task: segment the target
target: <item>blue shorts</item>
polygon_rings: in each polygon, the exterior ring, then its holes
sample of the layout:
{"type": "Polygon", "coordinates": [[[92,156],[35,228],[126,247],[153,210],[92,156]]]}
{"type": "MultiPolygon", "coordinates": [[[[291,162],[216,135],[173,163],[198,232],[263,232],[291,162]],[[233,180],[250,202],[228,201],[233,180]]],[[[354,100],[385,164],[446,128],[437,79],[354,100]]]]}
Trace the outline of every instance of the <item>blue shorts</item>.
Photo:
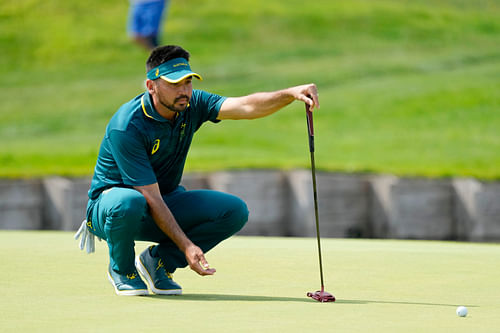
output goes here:
{"type": "Polygon", "coordinates": [[[131,3],[130,8],[128,22],[128,33],[133,36],[145,36],[143,37],[157,36],[159,32],[162,20],[164,10],[168,3],[168,0],[164,1],[155,1],[143,3],[131,3]]]}

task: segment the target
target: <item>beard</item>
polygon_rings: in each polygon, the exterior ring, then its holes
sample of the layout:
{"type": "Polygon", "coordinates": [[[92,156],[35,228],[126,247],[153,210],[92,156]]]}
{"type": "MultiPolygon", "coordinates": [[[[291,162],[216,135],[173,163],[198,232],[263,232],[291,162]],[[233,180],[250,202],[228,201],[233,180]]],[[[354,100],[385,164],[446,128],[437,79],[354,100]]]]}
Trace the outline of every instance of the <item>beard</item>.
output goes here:
{"type": "Polygon", "coordinates": [[[178,113],[179,113],[185,110],[189,104],[189,97],[186,95],[182,95],[174,99],[173,104],[170,104],[165,101],[160,97],[159,100],[160,103],[165,107],[171,111],[178,113]],[[185,106],[176,106],[177,102],[178,102],[183,99],[184,99],[187,101],[185,106]]]}

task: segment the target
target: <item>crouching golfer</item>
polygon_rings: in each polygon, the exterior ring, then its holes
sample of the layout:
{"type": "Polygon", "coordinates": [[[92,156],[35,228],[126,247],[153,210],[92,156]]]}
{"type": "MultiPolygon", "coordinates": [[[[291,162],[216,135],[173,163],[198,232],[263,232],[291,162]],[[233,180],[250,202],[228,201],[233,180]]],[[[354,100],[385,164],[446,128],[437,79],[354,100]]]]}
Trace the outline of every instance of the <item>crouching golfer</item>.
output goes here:
{"type": "Polygon", "coordinates": [[[319,107],[317,91],[314,84],[303,85],[272,92],[263,92],[241,97],[225,97],[192,88],[192,78],[202,79],[200,75],[192,71],[189,64],[189,53],[179,46],[168,45],[155,48],[151,53],[146,64],[147,72],[146,91],[121,106],[109,122],[101,145],[90,189],[86,220],[78,233],[93,243],[94,235],[106,240],[109,250],[108,277],[118,295],[148,295],[148,289],[138,273],[143,276],[155,294],[181,294],[183,288],[171,278],[177,268],[188,266],[200,275],[212,275],[216,272],[206,261],[204,254],[225,239],[239,231],[248,220],[248,211],[245,203],[233,195],[210,190],[187,190],[179,185],[188,151],[194,134],[204,122],[209,121],[216,123],[225,119],[253,119],[267,116],[296,100],[304,101],[310,108],[319,107]],[[135,258],[134,240],[157,242],[135,258]]]}

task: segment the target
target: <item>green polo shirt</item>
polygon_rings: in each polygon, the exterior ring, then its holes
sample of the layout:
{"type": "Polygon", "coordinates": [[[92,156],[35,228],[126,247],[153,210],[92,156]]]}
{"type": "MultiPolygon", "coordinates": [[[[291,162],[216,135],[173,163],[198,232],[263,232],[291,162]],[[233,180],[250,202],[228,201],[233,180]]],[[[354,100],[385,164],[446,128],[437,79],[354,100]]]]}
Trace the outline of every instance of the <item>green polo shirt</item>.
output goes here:
{"type": "Polygon", "coordinates": [[[106,129],[105,135],[102,141],[88,197],[93,200],[97,198],[103,190],[113,187],[128,187],[148,185],[158,182],[161,193],[169,193],[177,187],[181,179],[188,151],[194,134],[205,121],[218,122],[217,117],[221,106],[226,98],[200,90],[194,90],[189,106],[185,111],[179,113],[175,121],[170,121],[162,117],[154,108],[148,92],[141,94],[119,108],[110,121],[106,129]]]}

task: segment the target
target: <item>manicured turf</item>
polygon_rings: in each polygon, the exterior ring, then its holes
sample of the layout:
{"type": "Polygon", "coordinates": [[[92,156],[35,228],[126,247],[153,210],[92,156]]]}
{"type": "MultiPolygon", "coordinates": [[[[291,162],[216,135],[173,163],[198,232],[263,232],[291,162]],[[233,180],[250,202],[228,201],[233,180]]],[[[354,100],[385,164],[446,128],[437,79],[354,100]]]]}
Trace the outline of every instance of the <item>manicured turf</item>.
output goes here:
{"type": "MultiPolygon", "coordinates": [[[[204,82],[194,82],[195,87],[224,95],[233,96],[264,90],[274,90],[297,84],[314,82],[318,85],[322,109],[315,115],[317,168],[330,171],[387,173],[424,176],[471,176],[486,179],[500,179],[500,118],[497,113],[500,108],[500,1],[430,0],[339,1],[319,0],[306,3],[296,0],[188,0],[172,2],[162,42],[180,44],[192,52],[191,65],[204,76],[204,82]]],[[[144,90],[146,54],[126,39],[127,0],[62,1],[58,0],[8,0],[0,2],[0,50],[0,177],[91,174],[107,121],[119,106],[144,90]]],[[[292,168],[308,166],[307,139],[303,104],[295,103],[282,112],[262,120],[247,122],[224,121],[220,125],[205,125],[195,138],[186,166],[188,170],[210,171],[233,168],[292,168]]]]}
{"type": "MultiPolygon", "coordinates": [[[[488,244],[411,241],[322,239],[326,289],[339,299],[336,303],[320,304],[306,297],[306,292],[318,290],[319,282],[316,243],[314,238],[274,238],[236,237],[226,241],[206,256],[217,272],[213,277],[200,277],[186,268],[175,273],[175,279],[182,284],[185,294],[177,297],[117,297],[105,276],[108,259],[106,243],[97,243],[97,252],[90,256],[80,251],[70,232],[34,232],[0,231],[0,259],[3,269],[0,279],[0,331],[39,332],[69,331],[74,332],[298,332],[496,332],[500,326],[500,289],[498,283],[500,276],[500,244],[488,244]],[[468,306],[469,317],[458,318],[454,311],[458,305],[468,306]]],[[[136,246],[140,251],[149,244],[141,242],[136,246]]]]}

